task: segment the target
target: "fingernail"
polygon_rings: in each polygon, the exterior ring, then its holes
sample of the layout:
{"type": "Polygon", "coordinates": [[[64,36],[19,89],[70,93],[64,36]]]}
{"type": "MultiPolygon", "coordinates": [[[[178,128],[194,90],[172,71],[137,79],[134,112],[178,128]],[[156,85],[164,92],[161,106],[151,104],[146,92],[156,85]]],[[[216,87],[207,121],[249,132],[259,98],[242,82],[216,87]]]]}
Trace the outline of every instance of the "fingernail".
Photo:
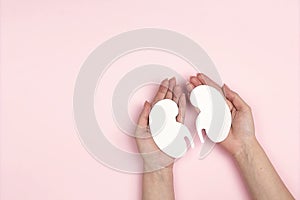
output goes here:
{"type": "Polygon", "coordinates": [[[226,84],[222,85],[225,87],[222,87],[223,92],[226,97],[227,95],[226,90],[229,90],[229,88],[226,84]]]}
{"type": "Polygon", "coordinates": [[[197,76],[201,76],[199,77],[203,78],[203,74],[201,73],[197,73],[197,76]]]}
{"type": "Polygon", "coordinates": [[[163,80],[160,85],[162,85],[166,87],[168,87],[169,83],[168,78],[167,78],[163,80]]]}
{"type": "Polygon", "coordinates": [[[227,84],[224,84],[226,88],[226,89],[231,90],[227,84]]]}

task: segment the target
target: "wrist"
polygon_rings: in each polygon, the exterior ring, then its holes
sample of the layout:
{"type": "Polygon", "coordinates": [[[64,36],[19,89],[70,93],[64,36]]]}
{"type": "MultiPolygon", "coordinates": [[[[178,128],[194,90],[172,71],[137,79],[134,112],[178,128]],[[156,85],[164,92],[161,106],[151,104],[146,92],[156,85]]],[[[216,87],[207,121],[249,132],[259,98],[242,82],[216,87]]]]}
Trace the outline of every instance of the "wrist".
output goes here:
{"type": "Polygon", "coordinates": [[[143,169],[144,173],[158,172],[162,173],[172,173],[173,171],[174,160],[166,160],[162,162],[161,163],[156,160],[152,159],[144,159],[143,165],[143,169]]]}
{"type": "Polygon", "coordinates": [[[173,170],[169,168],[163,168],[158,170],[150,172],[145,172],[143,176],[144,176],[144,179],[151,180],[152,183],[156,183],[164,185],[173,185],[173,170]]]}
{"type": "Polygon", "coordinates": [[[152,171],[147,171],[149,172],[145,171],[144,173],[146,174],[150,174],[162,176],[168,176],[173,175],[173,167],[169,166],[171,167],[167,167],[152,171]]]}
{"type": "Polygon", "coordinates": [[[170,199],[175,199],[174,194],[173,172],[173,168],[168,167],[166,168],[162,168],[158,170],[150,172],[147,172],[143,174],[143,195],[142,199],[170,199]]]}
{"type": "Polygon", "coordinates": [[[243,160],[249,157],[252,153],[259,145],[259,144],[256,138],[253,136],[254,137],[250,137],[243,141],[243,143],[241,145],[239,150],[233,154],[233,158],[237,161],[243,160]]]}

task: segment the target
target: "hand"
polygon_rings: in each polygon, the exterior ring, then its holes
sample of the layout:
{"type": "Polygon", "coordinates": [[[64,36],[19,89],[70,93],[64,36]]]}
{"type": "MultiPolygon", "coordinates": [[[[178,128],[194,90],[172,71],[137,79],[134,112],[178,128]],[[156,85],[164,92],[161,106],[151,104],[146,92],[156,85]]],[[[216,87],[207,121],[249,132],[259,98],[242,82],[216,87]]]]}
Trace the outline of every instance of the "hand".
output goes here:
{"type": "Polygon", "coordinates": [[[220,86],[205,75],[200,73],[195,76],[190,76],[190,82],[187,83],[187,90],[190,92],[196,87],[200,85],[207,85],[211,86],[215,88],[222,93],[223,93],[226,98],[226,101],[230,109],[232,117],[232,123],[228,137],[222,142],[219,144],[232,155],[235,156],[250,144],[255,139],[255,135],[254,124],[251,109],[242,99],[238,94],[233,91],[226,85],[221,88],[220,86]]]}
{"type": "Polygon", "coordinates": [[[143,158],[144,164],[144,170],[148,172],[156,170],[167,167],[167,168],[172,169],[173,165],[174,159],[164,153],[158,148],[153,139],[149,127],[149,115],[151,108],[154,104],[160,100],[166,99],[170,99],[177,103],[179,108],[179,113],[176,119],[178,122],[183,123],[185,114],[186,104],[185,94],[183,94],[180,86],[175,84],[177,79],[173,78],[169,80],[167,79],[163,80],[158,90],[158,91],[151,104],[146,101],[143,109],[140,115],[135,133],[136,140],[139,152],[140,152],[143,158]]]}

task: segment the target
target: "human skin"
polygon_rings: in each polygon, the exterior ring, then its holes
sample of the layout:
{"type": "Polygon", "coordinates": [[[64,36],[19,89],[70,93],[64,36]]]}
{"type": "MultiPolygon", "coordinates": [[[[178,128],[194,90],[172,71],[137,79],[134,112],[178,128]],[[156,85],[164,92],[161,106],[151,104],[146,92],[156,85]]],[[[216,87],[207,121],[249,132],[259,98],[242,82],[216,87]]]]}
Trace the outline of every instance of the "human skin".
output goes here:
{"type": "Polygon", "coordinates": [[[170,99],[174,101],[178,106],[179,110],[176,119],[178,122],[183,123],[184,119],[186,105],[186,101],[185,94],[183,94],[180,86],[176,84],[176,79],[172,77],[169,81],[168,79],[163,80],[158,90],[156,95],[151,103],[146,101],[143,108],[139,118],[138,123],[135,134],[138,148],[142,156],[144,163],[144,169],[145,173],[143,174],[142,195],[142,200],[161,200],[159,199],[170,200],[175,199],[174,189],[173,184],[173,165],[174,159],[161,152],[157,146],[152,138],[150,133],[148,121],[149,115],[151,108],[154,104],[160,100],[165,99],[170,99]],[[151,152],[157,152],[156,154],[150,155],[146,153],[151,152]]]}
{"type": "Polygon", "coordinates": [[[228,137],[223,142],[219,143],[232,157],[236,164],[244,180],[250,195],[252,199],[267,200],[294,199],[290,192],[288,190],[274,168],[263,149],[255,137],[255,129],[253,119],[253,117],[250,106],[235,92],[230,89],[227,85],[219,86],[205,75],[200,73],[190,78],[190,81],[187,85],[188,91],[190,91],[195,87],[204,84],[209,85],[223,92],[232,115],[232,125],[228,137]]]}
{"type": "MultiPolygon", "coordinates": [[[[261,200],[268,199],[294,199],[275,170],[267,156],[255,137],[255,131],[251,108],[237,93],[233,91],[226,85],[221,87],[204,74],[199,73],[195,76],[191,76],[187,85],[187,89],[189,93],[196,87],[203,84],[211,86],[223,93],[232,115],[232,123],[228,137],[223,142],[219,143],[231,156],[236,163],[239,170],[245,182],[247,188],[252,199],[257,199],[261,200]]],[[[175,199],[173,184],[173,163],[165,167],[158,168],[166,163],[162,161],[174,161],[162,152],[156,156],[149,157],[143,155],[145,171],[151,171],[143,174],[142,199],[147,200],[158,199],[175,199]],[[158,170],[152,172],[154,168],[158,170]]],[[[146,135],[150,137],[136,139],[139,151],[142,154],[153,151],[159,151],[152,138],[148,125],[148,119],[151,108],[156,102],[165,98],[172,99],[179,105],[179,114],[176,121],[183,123],[185,112],[185,97],[179,86],[175,86],[177,80],[173,79],[163,81],[152,103],[145,102],[143,110],[140,115],[137,128],[136,135],[146,135]]]]}

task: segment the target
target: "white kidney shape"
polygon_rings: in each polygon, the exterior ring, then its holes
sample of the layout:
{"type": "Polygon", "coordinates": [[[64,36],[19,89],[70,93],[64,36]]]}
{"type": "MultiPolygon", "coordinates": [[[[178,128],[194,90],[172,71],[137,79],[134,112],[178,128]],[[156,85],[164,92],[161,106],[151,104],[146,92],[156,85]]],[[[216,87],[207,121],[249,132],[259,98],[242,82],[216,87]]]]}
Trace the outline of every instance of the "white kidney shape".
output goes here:
{"type": "Polygon", "coordinates": [[[214,88],[210,86],[206,85],[202,85],[195,87],[192,91],[190,95],[190,102],[196,107],[200,110],[200,112],[196,120],[196,128],[201,141],[203,143],[205,142],[202,134],[202,130],[205,129],[207,136],[212,142],[216,143],[224,141],[228,135],[231,125],[231,113],[229,108],[224,98],[220,92],[214,88]]]}
{"type": "Polygon", "coordinates": [[[159,148],[165,153],[170,156],[174,158],[179,158],[183,156],[186,152],[188,148],[188,145],[185,139],[188,140],[192,148],[194,147],[193,139],[191,134],[187,127],[183,124],[176,121],[176,117],[178,114],[178,108],[177,104],[173,101],[169,99],[165,99],[157,102],[153,107],[150,112],[149,119],[149,124],[152,136],[154,141],[159,148]]]}

